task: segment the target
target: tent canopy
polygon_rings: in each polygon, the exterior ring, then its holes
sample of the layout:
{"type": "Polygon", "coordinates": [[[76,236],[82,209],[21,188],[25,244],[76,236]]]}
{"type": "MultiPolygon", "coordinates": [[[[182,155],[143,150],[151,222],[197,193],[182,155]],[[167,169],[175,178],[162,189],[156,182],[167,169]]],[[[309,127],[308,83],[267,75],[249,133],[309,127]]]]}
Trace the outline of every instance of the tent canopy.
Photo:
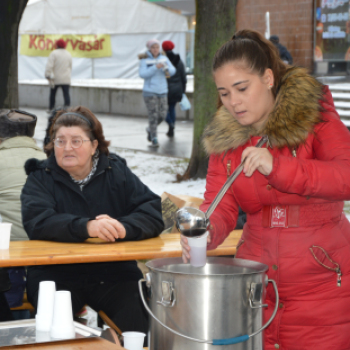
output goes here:
{"type": "Polygon", "coordinates": [[[19,34],[94,34],[102,33],[107,34],[161,33],[187,32],[188,26],[186,17],[170,11],[152,3],[147,2],[143,0],[41,0],[37,1],[29,1],[21,20],[19,28],[19,34]]]}
{"type": "MultiPolygon", "coordinates": [[[[19,47],[21,42],[21,36],[26,34],[33,35],[70,34],[74,35],[107,34],[111,35],[112,56],[99,58],[73,58],[72,79],[105,78],[138,78],[138,68],[139,64],[138,53],[146,51],[146,41],[155,37],[161,42],[165,40],[172,40],[175,44],[175,52],[180,54],[181,59],[185,62],[186,58],[186,33],[188,29],[188,23],[186,17],[144,0],[30,0],[23,14],[19,28],[19,47]]],[[[47,57],[30,57],[19,52],[18,64],[20,80],[44,79],[44,74],[47,57]]]]}

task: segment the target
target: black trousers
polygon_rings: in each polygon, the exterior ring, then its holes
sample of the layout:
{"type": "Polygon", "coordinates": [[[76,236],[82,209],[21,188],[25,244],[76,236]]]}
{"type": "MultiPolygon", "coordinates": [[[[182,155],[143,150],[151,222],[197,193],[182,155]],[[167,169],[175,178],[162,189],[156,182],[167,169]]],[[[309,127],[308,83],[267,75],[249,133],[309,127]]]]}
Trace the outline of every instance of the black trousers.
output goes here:
{"type": "Polygon", "coordinates": [[[5,292],[0,292],[0,322],[9,321],[13,320],[13,317],[10,309],[5,296],[4,293],[5,292]]]}
{"type": "Polygon", "coordinates": [[[56,93],[59,87],[61,87],[63,92],[64,101],[64,105],[66,106],[70,106],[70,100],[69,89],[69,85],[55,85],[53,89],[52,87],[50,90],[50,104],[49,109],[52,110],[55,106],[55,101],[56,93]]]}
{"type": "Polygon", "coordinates": [[[58,274],[53,275],[51,272],[39,271],[29,269],[27,277],[27,293],[28,299],[36,309],[37,305],[39,285],[40,281],[50,280],[56,282],[56,290],[67,290],[71,292],[72,302],[73,314],[79,312],[84,305],[88,305],[97,312],[101,310],[105,312],[110,319],[123,331],[139,331],[147,334],[148,330],[148,315],[143,305],[139,294],[137,281],[127,281],[113,282],[105,280],[103,276],[89,275],[75,275],[71,274],[70,276],[58,274]]]}

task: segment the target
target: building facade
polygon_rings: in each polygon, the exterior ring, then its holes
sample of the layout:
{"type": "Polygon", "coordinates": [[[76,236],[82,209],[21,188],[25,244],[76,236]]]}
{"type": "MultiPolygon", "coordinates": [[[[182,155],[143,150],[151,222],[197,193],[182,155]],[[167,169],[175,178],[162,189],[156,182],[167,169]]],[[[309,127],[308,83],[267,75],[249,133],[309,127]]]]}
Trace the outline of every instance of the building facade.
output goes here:
{"type": "Polygon", "coordinates": [[[238,30],[247,28],[257,30],[264,35],[266,28],[265,13],[269,11],[270,21],[270,31],[271,35],[278,35],[281,44],[287,47],[293,58],[294,64],[306,67],[312,72],[314,71],[314,60],[313,56],[314,42],[314,0],[238,0],[236,9],[237,17],[236,28],[238,30]]]}
{"type": "Polygon", "coordinates": [[[287,47],[294,59],[294,64],[306,67],[315,75],[350,75],[350,17],[349,0],[237,0],[237,29],[251,28],[265,34],[266,29],[265,13],[269,11],[270,23],[270,34],[279,36],[281,44],[287,47]]]}

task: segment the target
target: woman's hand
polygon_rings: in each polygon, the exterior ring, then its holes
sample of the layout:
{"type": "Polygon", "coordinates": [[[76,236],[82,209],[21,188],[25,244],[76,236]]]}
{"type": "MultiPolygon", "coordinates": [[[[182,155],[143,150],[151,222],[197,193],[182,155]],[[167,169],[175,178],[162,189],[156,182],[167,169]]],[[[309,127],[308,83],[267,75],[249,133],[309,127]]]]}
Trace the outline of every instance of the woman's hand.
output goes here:
{"type": "Polygon", "coordinates": [[[114,219],[107,215],[103,214],[96,217],[96,219],[88,222],[87,227],[88,233],[90,237],[97,237],[108,242],[113,242],[117,239],[123,238],[126,236],[126,232],[125,228],[118,220],[114,219]]]}
{"type": "MultiPolygon", "coordinates": [[[[180,243],[182,247],[182,259],[184,263],[185,263],[189,262],[190,258],[190,246],[188,245],[188,241],[186,237],[182,235],[181,236],[180,243]]],[[[211,243],[210,232],[207,238],[207,243],[211,243]]]]}
{"type": "Polygon", "coordinates": [[[159,69],[161,68],[165,66],[163,65],[165,64],[159,63],[155,66],[159,69]]]}
{"type": "Polygon", "coordinates": [[[265,148],[248,147],[243,151],[242,156],[242,161],[246,159],[244,164],[243,173],[248,177],[252,176],[255,170],[258,170],[261,174],[265,175],[269,175],[272,171],[273,167],[273,157],[269,151],[265,148]]]}
{"type": "Polygon", "coordinates": [[[190,257],[190,246],[188,245],[188,241],[186,237],[182,235],[180,235],[181,239],[180,238],[180,243],[182,247],[182,259],[184,263],[187,263],[189,261],[190,257]]]}

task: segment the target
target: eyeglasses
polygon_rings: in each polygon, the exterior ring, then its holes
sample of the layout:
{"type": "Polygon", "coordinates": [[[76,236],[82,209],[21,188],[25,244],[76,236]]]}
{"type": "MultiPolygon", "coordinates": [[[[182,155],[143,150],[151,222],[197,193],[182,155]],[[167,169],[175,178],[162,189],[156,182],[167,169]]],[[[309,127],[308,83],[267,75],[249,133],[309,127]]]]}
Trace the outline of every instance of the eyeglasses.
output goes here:
{"type": "MultiPolygon", "coordinates": [[[[79,148],[82,146],[83,142],[91,142],[91,140],[83,140],[82,138],[78,137],[74,138],[73,137],[70,141],[72,148],[79,148]]],[[[62,139],[58,138],[53,140],[55,146],[59,148],[64,148],[66,145],[68,141],[67,139],[62,139]]]]}

